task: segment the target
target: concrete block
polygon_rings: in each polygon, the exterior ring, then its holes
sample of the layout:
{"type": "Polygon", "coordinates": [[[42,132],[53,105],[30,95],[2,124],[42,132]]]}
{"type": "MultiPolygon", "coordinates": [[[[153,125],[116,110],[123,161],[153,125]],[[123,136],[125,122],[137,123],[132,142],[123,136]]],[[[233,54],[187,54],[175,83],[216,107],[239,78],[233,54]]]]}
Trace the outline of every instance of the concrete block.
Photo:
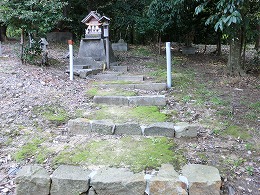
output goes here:
{"type": "Polygon", "coordinates": [[[166,100],[164,95],[152,95],[150,96],[136,96],[128,97],[129,101],[129,106],[165,106],[166,104],[166,100]]]}
{"type": "Polygon", "coordinates": [[[197,137],[197,133],[199,128],[198,124],[191,124],[184,122],[179,122],[181,123],[177,123],[174,127],[175,131],[175,137],[178,138],[184,137],[188,138],[197,137]]]}
{"type": "Polygon", "coordinates": [[[183,47],[182,50],[182,54],[188,55],[192,54],[195,54],[196,50],[196,48],[192,47],[183,47]]]}
{"type": "Polygon", "coordinates": [[[123,72],[127,72],[128,71],[128,67],[126,66],[110,66],[110,69],[114,71],[123,72]]]}
{"type": "Polygon", "coordinates": [[[115,129],[115,125],[112,121],[108,120],[93,120],[91,124],[91,131],[93,132],[102,134],[111,135],[113,134],[115,129]]]}
{"type": "Polygon", "coordinates": [[[100,85],[97,86],[104,89],[110,88],[119,89],[135,89],[135,84],[102,84],[100,85]]]}
{"type": "Polygon", "coordinates": [[[50,177],[46,170],[40,166],[38,165],[29,165],[25,166],[19,171],[15,180],[16,186],[16,190],[15,194],[18,195],[49,195],[50,191],[50,186],[51,182],[50,177]]]}
{"type": "Polygon", "coordinates": [[[54,171],[52,176],[51,195],[72,195],[77,194],[77,195],[87,191],[89,186],[88,185],[89,174],[92,172],[90,171],[82,168],[78,166],[61,165],[54,171]]]}
{"type": "Polygon", "coordinates": [[[101,74],[97,75],[93,78],[105,81],[112,81],[117,80],[118,76],[115,74],[101,74]]]}
{"type": "Polygon", "coordinates": [[[128,106],[128,98],[124,96],[94,96],[93,101],[94,103],[99,104],[115,105],[123,105],[128,106]]]}
{"type": "Polygon", "coordinates": [[[144,80],[144,76],[143,75],[135,76],[123,75],[125,76],[119,76],[118,75],[117,80],[130,81],[135,81],[133,82],[137,81],[135,82],[143,81],[144,80]]]}
{"type": "Polygon", "coordinates": [[[90,121],[88,119],[82,118],[76,118],[78,119],[73,119],[68,121],[68,132],[71,134],[76,134],[85,135],[91,133],[91,128],[90,121]]]}
{"type": "Polygon", "coordinates": [[[124,135],[142,135],[142,130],[139,124],[133,123],[126,123],[124,124],[116,124],[115,130],[115,134],[119,135],[123,134],[124,135]]]}
{"type": "Polygon", "coordinates": [[[169,122],[161,122],[153,124],[152,124],[147,127],[144,128],[144,135],[147,136],[159,136],[174,137],[174,124],[169,122]]]}
{"type": "Polygon", "coordinates": [[[166,90],[166,83],[146,83],[142,84],[135,84],[135,89],[138,89],[150,91],[159,91],[166,90]]]}
{"type": "Polygon", "coordinates": [[[151,176],[150,185],[150,193],[153,195],[187,195],[187,192],[181,187],[182,183],[179,180],[179,174],[175,171],[173,166],[169,164],[163,164],[159,170],[158,174],[152,177],[151,176]]]}
{"type": "Polygon", "coordinates": [[[182,169],[182,174],[188,179],[189,185],[189,193],[193,195],[200,195],[204,194],[211,195],[220,195],[221,180],[218,169],[214,167],[210,166],[203,165],[197,164],[188,164],[190,165],[185,165],[182,169]]]}
{"type": "Polygon", "coordinates": [[[144,194],[145,186],[144,174],[140,173],[135,174],[128,170],[129,169],[121,168],[104,168],[99,170],[98,170],[96,174],[92,179],[90,184],[91,184],[96,191],[98,195],[139,195],[144,194]]]}
{"type": "Polygon", "coordinates": [[[112,43],[112,49],[115,51],[128,51],[128,47],[127,43],[112,43]]]}

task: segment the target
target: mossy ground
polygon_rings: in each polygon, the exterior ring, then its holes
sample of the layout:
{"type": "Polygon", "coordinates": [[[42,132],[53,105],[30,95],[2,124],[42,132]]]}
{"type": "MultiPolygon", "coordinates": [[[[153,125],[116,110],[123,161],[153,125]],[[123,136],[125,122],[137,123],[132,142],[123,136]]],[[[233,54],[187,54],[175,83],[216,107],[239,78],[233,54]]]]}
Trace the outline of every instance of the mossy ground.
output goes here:
{"type": "Polygon", "coordinates": [[[159,122],[163,122],[167,120],[167,115],[163,113],[161,113],[159,108],[155,106],[144,106],[132,107],[128,107],[122,106],[124,107],[114,106],[101,106],[100,109],[93,112],[88,116],[89,119],[98,120],[106,119],[110,119],[116,122],[122,123],[123,122],[134,122],[142,124],[152,123],[159,122]]]}
{"type": "Polygon", "coordinates": [[[187,162],[183,155],[181,151],[176,150],[176,145],[172,139],[161,137],[148,138],[142,137],[132,137],[124,137],[120,139],[112,139],[108,140],[92,141],[74,148],[68,148],[63,151],[54,158],[53,163],[56,164],[69,164],[92,165],[104,165],[116,167],[129,167],[132,171],[137,172],[142,171],[147,168],[154,168],[158,167],[162,164],[166,163],[170,163],[174,165],[176,169],[178,169],[187,162]]]}

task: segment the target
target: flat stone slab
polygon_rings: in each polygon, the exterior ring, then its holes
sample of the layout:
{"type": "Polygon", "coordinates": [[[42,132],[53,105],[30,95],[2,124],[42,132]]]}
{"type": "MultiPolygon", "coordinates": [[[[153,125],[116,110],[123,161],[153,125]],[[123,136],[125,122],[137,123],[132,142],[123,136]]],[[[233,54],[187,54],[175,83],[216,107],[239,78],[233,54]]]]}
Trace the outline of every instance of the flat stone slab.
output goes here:
{"type": "Polygon", "coordinates": [[[16,186],[16,190],[15,194],[18,195],[49,195],[50,191],[50,186],[51,182],[50,177],[47,171],[42,167],[38,165],[29,165],[22,167],[22,169],[18,171],[18,173],[15,180],[16,186]]]}
{"type": "Polygon", "coordinates": [[[112,73],[96,75],[94,78],[105,81],[118,81],[116,80],[124,81],[128,81],[139,82],[144,80],[144,77],[141,75],[137,76],[125,75],[121,75],[117,72],[113,72],[115,73],[112,73]]]}
{"type": "Polygon", "coordinates": [[[114,134],[121,135],[142,135],[142,130],[139,124],[131,123],[126,123],[124,124],[116,124],[115,130],[114,134]]]}
{"type": "Polygon", "coordinates": [[[146,83],[142,84],[135,84],[135,89],[147,90],[154,91],[161,91],[166,90],[166,83],[146,83]]]}
{"type": "Polygon", "coordinates": [[[80,194],[87,191],[89,186],[88,185],[89,174],[92,172],[90,171],[82,168],[78,166],[60,165],[53,173],[52,178],[52,182],[50,194],[53,195],[67,195],[80,194]]]}
{"type": "Polygon", "coordinates": [[[118,89],[135,89],[135,84],[103,84],[99,85],[96,85],[99,87],[105,89],[111,88],[118,89]]]}
{"type": "Polygon", "coordinates": [[[174,137],[175,132],[174,125],[173,123],[167,122],[160,122],[158,123],[152,124],[144,128],[143,133],[146,136],[159,136],[174,137]]]}
{"type": "Polygon", "coordinates": [[[117,74],[119,73],[115,73],[111,74],[103,74],[95,75],[94,78],[97,79],[105,81],[112,81],[117,80],[117,76],[118,78],[117,74]]]}
{"type": "Polygon", "coordinates": [[[190,165],[185,165],[182,169],[182,174],[188,179],[189,185],[189,193],[193,195],[200,195],[204,194],[211,195],[220,195],[221,180],[218,169],[214,167],[210,166],[203,165],[197,164],[188,164],[190,165]]]}
{"type": "Polygon", "coordinates": [[[97,133],[103,134],[110,135],[114,134],[115,126],[115,125],[112,121],[108,120],[93,120],[91,123],[91,131],[97,133]]]}
{"type": "Polygon", "coordinates": [[[140,173],[135,174],[129,170],[124,168],[103,168],[99,170],[98,170],[91,180],[90,184],[91,184],[96,191],[98,195],[110,195],[108,194],[115,195],[140,195],[144,194],[145,186],[144,174],[140,173]]]}
{"type": "Polygon", "coordinates": [[[199,128],[199,125],[197,124],[191,124],[184,122],[179,122],[181,123],[176,123],[175,127],[174,125],[175,131],[175,137],[178,138],[182,138],[180,137],[186,138],[184,137],[189,138],[197,137],[198,132],[199,128]]]}
{"type": "Polygon", "coordinates": [[[123,76],[119,76],[118,75],[117,80],[128,81],[134,81],[138,82],[139,81],[143,81],[144,80],[144,76],[143,75],[135,76],[125,75],[123,76]]]}
{"type": "Polygon", "coordinates": [[[126,89],[137,89],[151,91],[161,91],[166,90],[166,83],[145,83],[141,84],[104,84],[98,85],[99,87],[104,88],[110,88],[123,89],[121,88],[126,89]]]}
{"type": "Polygon", "coordinates": [[[136,96],[128,97],[129,101],[129,106],[165,106],[166,104],[166,100],[164,95],[152,95],[150,96],[136,96]]]}
{"type": "Polygon", "coordinates": [[[94,96],[94,100],[93,98],[94,103],[99,104],[115,105],[136,106],[165,106],[166,104],[166,100],[164,95],[154,95],[150,96],[94,96]]]}
{"type": "Polygon", "coordinates": [[[91,125],[89,120],[84,118],[78,118],[76,119],[72,119],[68,121],[68,132],[71,134],[76,134],[85,135],[91,133],[91,125]]]}
{"type": "Polygon", "coordinates": [[[125,96],[94,96],[93,101],[94,103],[99,104],[116,105],[123,105],[128,106],[129,102],[127,97],[125,96]]]}

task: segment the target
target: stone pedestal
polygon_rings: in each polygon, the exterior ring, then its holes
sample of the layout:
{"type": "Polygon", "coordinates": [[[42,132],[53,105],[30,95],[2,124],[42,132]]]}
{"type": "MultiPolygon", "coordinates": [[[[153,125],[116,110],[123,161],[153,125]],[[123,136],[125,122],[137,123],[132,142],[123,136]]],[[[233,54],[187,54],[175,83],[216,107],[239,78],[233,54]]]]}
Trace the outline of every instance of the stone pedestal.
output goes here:
{"type": "MultiPolygon", "coordinates": [[[[93,57],[91,58],[95,61],[106,61],[106,49],[105,45],[106,43],[104,39],[95,39],[83,38],[80,43],[80,46],[78,56],[80,58],[84,58],[93,57]]],[[[110,43],[110,52],[109,50],[110,63],[112,63],[116,61],[112,48],[111,44],[110,43]]]]}

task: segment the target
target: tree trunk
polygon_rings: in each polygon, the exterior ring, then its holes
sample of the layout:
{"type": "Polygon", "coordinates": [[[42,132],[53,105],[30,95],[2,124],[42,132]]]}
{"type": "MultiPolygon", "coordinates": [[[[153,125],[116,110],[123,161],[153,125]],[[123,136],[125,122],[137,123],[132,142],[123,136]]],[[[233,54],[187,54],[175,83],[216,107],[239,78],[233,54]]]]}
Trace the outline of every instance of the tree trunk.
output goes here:
{"type": "Polygon", "coordinates": [[[241,64],[241,46],[242,48],[241,41],[241,37],[239,33],[239,36],[238,36],[234,38],[230,41],[230,49],[228,61],[228,74],[232,76],[241,76],[243,72],[242,73],[241,64]]]}
{"type": "Polygon", "coordinates": [[[25,63],[24,56],[24,29],[22,29],[21,34],[21,40],[20,45],[21,43],[21,60],[23,64],[25,63]]]}
{"type": "Polygon", "coordinates": [[[158,38],[159,48],[159,52],[158,50],[160,56],[161,54],[161,34],[159,33],[158,38]]]}
{"type": "Polygon", "coordinates": [[[0,41],[4,42],[5,40],[6,42],[7,37],[6,33],[7,29],[7,26],[2,24],[0,24],[0,41]]]}
{"type": "Polygon", "coordinates": [[[218,32],[217,35],[218,36],[217,39],[217,50],[216,51],[218,56],[222,55],[221,54],[221,36],[222,36],[221,32],[218,32]]]}
{"type": "Polygon", "coordinates": [[[260,25],[258,25],[257,28],[257,33],[258,33],[256,37],[256,41],[255,48],[258,52],[260,49],[260,25]]]}

